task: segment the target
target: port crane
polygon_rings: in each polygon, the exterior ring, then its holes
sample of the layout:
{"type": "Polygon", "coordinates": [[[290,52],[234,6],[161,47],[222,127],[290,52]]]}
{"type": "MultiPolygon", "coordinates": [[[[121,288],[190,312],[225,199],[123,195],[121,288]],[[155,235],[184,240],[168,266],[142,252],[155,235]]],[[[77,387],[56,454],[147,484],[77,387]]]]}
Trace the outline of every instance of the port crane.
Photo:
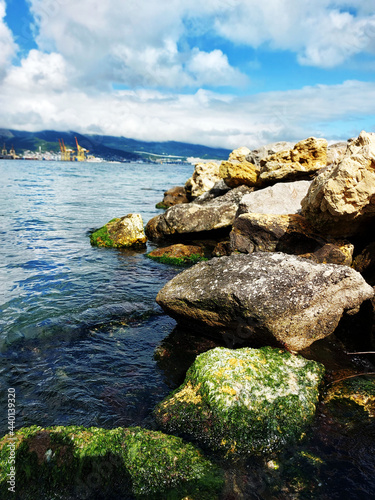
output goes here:
{"type": "Polygon", "coordinates": [[[77,153],[76,160],[79,161],[85,161],[86,159],[86,153],[87,153],[90,151],[80,146],[78,143],[77,137],[75,137],[76,144],[77,148],[77,153]]]}

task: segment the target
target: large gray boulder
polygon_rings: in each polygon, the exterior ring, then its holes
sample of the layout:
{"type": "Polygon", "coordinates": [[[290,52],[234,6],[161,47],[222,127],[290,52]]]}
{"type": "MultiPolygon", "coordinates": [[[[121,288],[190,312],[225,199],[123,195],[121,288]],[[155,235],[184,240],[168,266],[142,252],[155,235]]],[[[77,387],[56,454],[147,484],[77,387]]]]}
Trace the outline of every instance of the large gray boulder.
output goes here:
{"type": "Polygon", "coordinates": [[[352,315],[358,311],[362,302],[373,297],[373,290],[356,271],[345,266],[339,266],[332,264],[318,264],[302,258],[281,253],[267,253],[260,252],[248,255],[240,255],[234,254],[228,257],[215,258],[208,262],[198,264],[178,275],[165,285],[155,299],[165,312],[180,322],[190,323],[193,328],[203,331],[214,330],[225,338],[233,337],[235,342],[250,345],[261,345],[274,344],[283,345],[292,350],[298,351],[333,333],[345,311],[352,315]]]}
{"type": "Polygon", "coordinates": [[[164,213],[152,218],[147,224],[145,230],[149,238],[154,239],[159,239],[173,235],[179,234],[196,233],[224,228],[231,226],[235,218],[239,203],[245,194],[252,190],[245,186],[240,186],[219,197],[202,204],[193,202],[188,204],[177,205],[170,208],[164,213]]]}
{"type": "Polygon", "coordinates": [[[244,213],[279,214],[293,214],[298,213],[301,209],[301,201],[306,195],[312,181],[303,180],[294,182],[284,183],[279,183],[275,185],[246,194],[242,199],[239,205],[237,216],[244,213]]]}

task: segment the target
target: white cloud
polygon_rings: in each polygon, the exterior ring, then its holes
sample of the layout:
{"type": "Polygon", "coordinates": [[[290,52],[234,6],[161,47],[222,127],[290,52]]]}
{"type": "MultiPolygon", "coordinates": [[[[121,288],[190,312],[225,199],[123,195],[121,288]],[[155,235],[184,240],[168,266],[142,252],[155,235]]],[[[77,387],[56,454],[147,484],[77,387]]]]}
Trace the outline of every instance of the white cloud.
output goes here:
{"type": "Polygon", "coordinates": [[[9,66],[10,62],[16,51],[17,47],[13,39],[12,33],[7,26],[4,21],[5,13],[5,0],[0,0],[0,78],[3,77],[6,71],[9,66]]]}
{"type": "Polygon", "coordinates": [[[335,124],[340,124],[341,137],[347,138],[359,133],[364,126],[364,120],[375,115],[375,83],[348,81],[340,85],[320,85],[282,92],[271,92],[243,97],[200,90],[193,94],[165,93],[154,90],[120,91],[110,94],[103,92],[90,94],[55,83],[64,78],[65,67],[60,55],[52,54],[48,56],[33,52],[28,61],[24,61],[21,67],[13,70],[0,86],[0,107],[3,116],[2,127],[29,130],[53,129],[58,130],[75,130],[79,132],[131,137],[135,139],[163,141],[172,140],[233,148],[245,145],[251,148],[277,140],[298,140],[312,135],[336,138],[335,124]],[[49,76],[43,72],[43,66],[55,68],[49,76]],[[27,85],[27,79],[35,80],[35,85],[27,85]]]}

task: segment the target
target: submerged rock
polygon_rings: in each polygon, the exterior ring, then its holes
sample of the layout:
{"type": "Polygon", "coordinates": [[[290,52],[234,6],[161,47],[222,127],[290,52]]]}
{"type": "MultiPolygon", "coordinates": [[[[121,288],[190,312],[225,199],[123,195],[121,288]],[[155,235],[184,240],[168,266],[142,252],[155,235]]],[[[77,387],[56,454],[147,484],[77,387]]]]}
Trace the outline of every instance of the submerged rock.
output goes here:
{"type": "Polygon", "coordinates": [[[369,222],[375,223],[375,134],[370,134],[362,131],[358,138],[350,142],[342,159],[330,170],[323,172],[314,179],[306,196],[302,201],[302,208],[303,214],[319,232],[341,237],[352,236],[359,232],[368,231],[369,222]]]}
{"type": "Polygon", "coordinates": [[[12,465],[9,461],[11,449],[16,469],[16,486],[17,498],[59,499],[86,498],[121,498],[130,492],[136,498],[149,499],[194,497],[210,500],[216,499],[223,485],[222,475],[219,469],[203,456],[199,450],[179,438],[139,428],[120,428],[109,430],[97,428],[69,427],[59,427],[43,428],[34,426],[18,430],[13,436],[7,435],[0,440],[0,498],[10,498],[7,481],[12,465]]]}
{"type": "Polygon", "coordinates": [[[298,351],[307,347],[316,341],[333,333],[345,311],[352,315],[357,312],[362,302],[373,297],[373,289],[367,284],[359,273],[347,267],[330,264],[319,264],[291,255],[276,253],[257,252],[249,255],[232,254],[228,257],[215,258],[210,261],[198,264],[178,275],[166,284],[158,294],[156,300],[165,312],[181,323],[188,323],[194,328],[202,331],[211,330],[228,339],[232,337],[235,343],[247,343],[247,345],[260,345],[281,344],[292,350],[298,351]]]}
{"type": "Polygon", "coordinates": [[[329,389],[323,400],[325,407],[325,411],[329,412],[331,417],[333,417],[346,426],[355,426],[375,418],[375,377],[363,375],[364,376],[352,377],[348,378],[333,384],[329,389]]]}
{"type": "Polygon", "coordinates": [[[194,172],[192,176],[185,184],[185,190],[189,199],[194,199],[199,196],[208,191],[220,180],[219,171],[219,163],[212,161],[214,162],[210,162],[198,163],[195,168],[194,172]]]}
{"type": "Polygon", "coordinates": [[[300,439],[304,431],[314,416],[319,393],[318,388],[324,373],[324,366],[282,350],[265,347],[260,349],[245,348],[234,350],[223,348],[216,348],[200,355],[188,371],[184,384],[157,406],[155,414],[158,422],[167,432],[179,432],[189,435],[203,444],[213,449],[235,454],[247,454],[269,452],[282,449],[288,442],[300,439]]]}
{"type": "Polygon", "coordinates": [[[126,247],[144,247],[147,241],[147,238],[144,231],[142,218],[140,214],[129,214],[121,218],[113,219],[101,228],[93,232],[90,237],[91,245],[98,246],[119,248],[126,247]]]}
{"type": "Polygon", "coordinates": [[[188,204],[179,205],[169,208],[166,212],[151,219],[146,226],[146,233],[149,238],[154,239],[158,239],[172,235],[210,231],[223,228],[230,227],[234,220],[240,200],[250,190],[245,185],[232,190],[227,193],[205,203],[197,203],[193,202],[188,204]]]}
{"type": "Polygon", "coordinates": [[[265,158],[261,162],[260,181],[262,184],[273,183],[278,181],[295,180],[305,178],[309,178],[315,173],[327,165],[327,141],[324,139],[318,139],[311,137],[296,144],[291,150],[281,151],[265,158]]]}
{"type": "Polygon", "coordinates": [[[175,186],[164,192],[164,197],[162,202],[156,204],[156,208],[160,208],[163,209],[168,208],[177,204],[188,203],[189,201],[186,195],[185,187],[180,186],[175,186]]]}
{"type": "Polygon", "coordinates": [[[176,244],[167,247],[159,248],[150,252],[147,256],[152,259],[160,262],[179,265],[189,263],[195,263],[204,259],[204,250],[201,246],[193,245],[176,244]]]}

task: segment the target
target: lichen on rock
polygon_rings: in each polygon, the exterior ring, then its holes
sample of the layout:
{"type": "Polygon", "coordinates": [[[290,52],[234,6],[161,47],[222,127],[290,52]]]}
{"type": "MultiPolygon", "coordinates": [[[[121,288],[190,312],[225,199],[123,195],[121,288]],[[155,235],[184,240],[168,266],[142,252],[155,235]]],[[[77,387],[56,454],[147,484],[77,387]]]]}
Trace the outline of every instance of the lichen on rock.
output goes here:
{"type": "Polygon", "coordinates": [[[234,350],[219,347],[199,355],[187,373],[184,384],[157,406],[155,413],[158,423],[169,432],[178,432],[186,434],[214,450],[218,450],[227,454],[245,454],[269,452],[280,450],[286,443],[300,439],[314,415],[319,393],[318,389],[324,373],[324,367],[318,363],[306,360],[300,356],[295,356],[286,351],[269,347],[258,349],[245,348],[234,350]]]}

